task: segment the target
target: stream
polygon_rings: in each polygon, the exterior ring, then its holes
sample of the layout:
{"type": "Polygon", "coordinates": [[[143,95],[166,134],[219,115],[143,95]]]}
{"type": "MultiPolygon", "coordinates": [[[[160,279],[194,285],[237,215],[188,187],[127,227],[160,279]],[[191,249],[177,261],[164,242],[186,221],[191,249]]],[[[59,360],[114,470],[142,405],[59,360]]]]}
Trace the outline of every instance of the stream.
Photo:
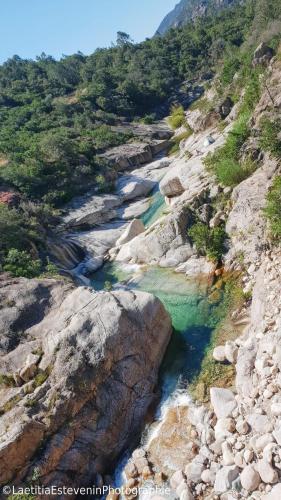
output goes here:
{"type": "MultiPolygon", "coordinates": [[[[212,306],[208,299],[208,282],[200,282],[193,279],[188,279],[185,274],[179,273],[173,269],[133,264],[124,264],[116,262],[106,262],[103,266],[89,276],[91,286],[98,291],[116,289],[124,289],[139,290],[151,293],[160,299],[171,316],[173,328],[173,334],[160,369],[158,389],[160,395],[152,422],[146,424],[140,439],[141,445],[146,445],[157,435],[160,425],[169,409],[189,405],[191,401],[188,391],[188,386],[199,372],[204,355],[213,331],[212,318],[212,306]]],[[[159,190],[159,180],[151,194],[149,206],[140,217],[147,229],[170,210],[159,190]]],[[[117,488],[124,483],[124,467],[130,456],[132,449],[126,451],[117,465],[114,475],[114,483],[117,488]]]]}
{"type": "MultiPolygon", "coordinates": [[[[91,285],[97,290],[124,288],[149,292],[156,296],[160,299],[171,316],[173,327],[173,334],[164,358],[159,375],[159,387],[161,395],[154,417],[154,423],[147,424],[141,437],[141,444],[145,444],[157,435],[157,422],[161,423],[168,409],[178,405],[187,406],[191,401],[188,391],[188,385],[198,373],[212,333],[211,318],[212,307],[208,299],[206,283],[201,283],[188,279],[185,275],[168,268],[123,264],[115,262],[107,262],[102,268],[91,275],[91,285]]],[[[152,204],[142,218],[144,223],[147,228],[161,216],[167,207],[160,192],[157,188],[152,196],[152,204]]],[[[114,476],[115,487],[120,487],[124,482],[124,476],[123,471],[132,450],[128,450],[120,460],[116,468],[114,476]]]]}

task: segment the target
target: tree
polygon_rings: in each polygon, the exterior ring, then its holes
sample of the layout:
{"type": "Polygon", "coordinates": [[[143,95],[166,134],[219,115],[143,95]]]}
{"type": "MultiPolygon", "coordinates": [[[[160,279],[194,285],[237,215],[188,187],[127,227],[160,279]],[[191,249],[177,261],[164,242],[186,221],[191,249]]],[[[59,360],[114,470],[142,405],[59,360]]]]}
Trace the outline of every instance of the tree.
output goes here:
{"type": "Polygon", "coordinates": [[[130,36],[130,35],[124,32],[120,31],[118,31],[117,34],[117,38],[116,42],[117,46],[121,47],[127,45],[129,45],[133,43],[133,41],[130,36]]]}

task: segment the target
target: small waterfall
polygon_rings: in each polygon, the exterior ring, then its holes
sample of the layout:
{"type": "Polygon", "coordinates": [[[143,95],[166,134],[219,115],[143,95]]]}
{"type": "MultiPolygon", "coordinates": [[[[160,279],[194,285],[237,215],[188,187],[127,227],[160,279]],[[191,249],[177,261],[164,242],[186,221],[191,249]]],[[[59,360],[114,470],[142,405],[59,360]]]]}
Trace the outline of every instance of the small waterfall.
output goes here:
{"type": "Polygon", "coordinates": [[[85,251],[77,242],[70,239],[63,239],[59,240],[50,240],[48,243],[48,249],[52,257],[57,263],[60,268],[65,271],[69,271],[73,269],[78,265],[84,260],[86,255],[85,251]]]}

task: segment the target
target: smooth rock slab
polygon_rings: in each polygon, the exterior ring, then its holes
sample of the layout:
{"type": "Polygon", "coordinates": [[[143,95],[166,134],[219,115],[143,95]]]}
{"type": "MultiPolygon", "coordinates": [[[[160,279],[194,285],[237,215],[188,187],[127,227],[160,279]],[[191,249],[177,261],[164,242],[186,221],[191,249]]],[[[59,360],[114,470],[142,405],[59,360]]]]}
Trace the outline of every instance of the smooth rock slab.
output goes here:
{"type": "Polygon", "coordinates": [[[95,292],[89,287],[75,287],[56,280],[28,280],[21,278],[0,285],[1,310],[0,337],[6,332],[13,331],[14,339],[20,334],[20,343],[6,343],[1,360],[1,370],[11,373],[25,363],[27,356],[35,350],[42,353],[38,368],[43,371],[48,371],[48,378],[31,394],[22,393],[20,401],[15,401],[13,409],[0,416],[0,484],[4,484],[20,473],[24,483],[36,467],[44,479],[44,485],[61,484],[72,486],[90,481],[95,473],[106,474],[110,464],[128,444],[131,435],[137,433],[145,415],[154,398],[154,388],[157,382],[158,370],[164,355],[172,330],[170,318],[160,301],[149,294],[137,291],[95,292]],[[3,307],[7,300],[14,304],[3,307]],[[32,419],[30,419],[31,407],[32,402],[32,419]]]}
{"type": "Polygon", "coordinates": [[[127,227],[124,232],[121,236],[116,242],[116,246],[121,246],[121,245],[126,243],[131,240],[138,235],[145,231],[145,227],[142,221],[138,219],[134,219],[127,227]]]}

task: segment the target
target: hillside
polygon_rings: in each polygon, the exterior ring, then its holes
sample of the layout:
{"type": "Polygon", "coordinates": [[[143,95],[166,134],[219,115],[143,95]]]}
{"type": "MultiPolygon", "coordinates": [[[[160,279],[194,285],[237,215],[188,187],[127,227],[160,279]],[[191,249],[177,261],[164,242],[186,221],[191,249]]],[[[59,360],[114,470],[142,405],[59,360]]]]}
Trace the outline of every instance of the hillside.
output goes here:
{"type": "Polygon", "coordinates": [[[281,3],[276,0],[248,0],[211,15],[204,16],[141,44],[133,44],[127,34],[119,32],[116,46],[98,51],[88,57],[78,54],[57,62],[43,54],[36,62],[13,58],[0,67],[1,100],[0,149],[0,485],[8,500],[54,498],[102,497],[111,500],[149,499],[154,500],[277,500],[281,499],[281,15],[281,3]],[[168,106],[170,115],[162,117],[168,106]]]}
{"type": "Polygon", "coordinates": [[[175,7],[172,11],[167,14],[157,29],[156,34],[164,35],[169,29],[173,28],[177,28],[183,26],[189,22],[194,20],[199,17],[201,17],[219,10],[223,8],[227,7],[234,3],[237,0],[181,0],[175,7]]]}

